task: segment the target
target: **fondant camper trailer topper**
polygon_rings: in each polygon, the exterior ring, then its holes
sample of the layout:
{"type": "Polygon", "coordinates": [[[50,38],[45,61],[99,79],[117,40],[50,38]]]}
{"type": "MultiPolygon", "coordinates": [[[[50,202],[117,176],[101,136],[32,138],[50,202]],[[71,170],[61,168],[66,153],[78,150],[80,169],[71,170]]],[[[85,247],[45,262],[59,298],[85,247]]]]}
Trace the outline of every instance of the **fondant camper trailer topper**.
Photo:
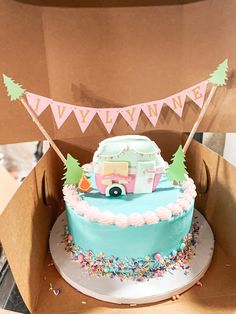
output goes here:
{"type": "Polygon", "coordinates": [[[95,176],[96,185],[100,193],[104,194],[107,196],[116,196],[123,195],[127,193],[150,193],[155,190],[164,171],[166,164],[160,154],[160,150],[155,142],[144,136],[130,135],[132,136],[119,136],[106,139],[101,142],[93,158],[93,168],[95,176]]]}

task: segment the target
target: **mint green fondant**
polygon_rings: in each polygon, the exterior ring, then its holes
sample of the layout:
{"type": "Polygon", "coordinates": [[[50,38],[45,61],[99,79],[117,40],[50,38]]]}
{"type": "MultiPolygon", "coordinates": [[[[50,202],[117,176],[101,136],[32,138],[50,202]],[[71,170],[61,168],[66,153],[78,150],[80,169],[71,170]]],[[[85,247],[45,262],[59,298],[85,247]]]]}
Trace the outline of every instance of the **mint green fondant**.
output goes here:
{"type": "Polygon", "coordinates": [[[137,162],[142,161],[155,161],[155,167],[164,167],[164,161],[160,154],[160,150],[154,141],[151,141],[148,137],[144,136],[136,135],[127,135],[123,136],[118,136],[106,139],[99,143],[99,146],[97,150],[94,155],[93,160],[94,165],[101,165],[105,161],[114,161],[112,162],[127,161],[130,168],[134,168],[137,166],[137,162]]]}
{"type": "MultiPolygon", "coordinates": [[[[68,224],[69,230],[72,235],[75,245],[79,245],[84,251],[91,250],[96,254],[102,252],[106,255],[113,255],[122,258],[136,258],[154,254],[158,252],[162,255],[168,255],[174,250],[179,250],[181,244],[183,239],[188,233],[191,227],[193,211],[193,205],[179,216],[174,216],[169,220],[160,222],[153,225],[146,224],[140,227],[130,226],[126,228],[120,228],[115,225],[106,225],[90,221],[78,214],[66,204],[68,224]]],[[[107,198],[94,190],[92,194],[87,194],[83,197],[90,205],[98,207],[101,211],[110,210],[113,214],[124,213],[129,215],[133,212],[145,213],[148,210],[154,210],[159,207],[166,206],[172,202],[174,203],[183,191],[180,187],[174,187],[164,178],[158,186],[158,188],[154,193],[146,194],[131,194],[116,198],[107,198]]]]}

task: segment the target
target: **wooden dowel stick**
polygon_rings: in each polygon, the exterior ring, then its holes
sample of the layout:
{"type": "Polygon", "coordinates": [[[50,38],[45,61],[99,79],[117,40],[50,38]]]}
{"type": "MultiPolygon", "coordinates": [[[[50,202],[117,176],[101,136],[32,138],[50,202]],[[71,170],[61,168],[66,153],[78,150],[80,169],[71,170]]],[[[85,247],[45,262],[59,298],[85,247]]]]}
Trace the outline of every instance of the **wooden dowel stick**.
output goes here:
{"type": "Polygon", "coordinates": [[[183,148],[183,152],[186,154],[187,149],[188,149],[195,134],[198,128],[198,127],[202,120],[211,101],[214,95],[217,88],[217,85],[214,85],[211,90],[208,96],[208,97],[205,102],[198,118],[193,127],[191,131],[183,148]]]}
{"type": "Polygon", "coordinates": [[[65,158],[53,140],[47,132],[39,121],[33,110],[30,107],[24,99],[22,96],[20,99],[19,99],[24,106],[26,110],[27,110],[31,117],[47,140],[50,144],[56,153],[65,165],[66,162],[66,160],[65,158]]]}

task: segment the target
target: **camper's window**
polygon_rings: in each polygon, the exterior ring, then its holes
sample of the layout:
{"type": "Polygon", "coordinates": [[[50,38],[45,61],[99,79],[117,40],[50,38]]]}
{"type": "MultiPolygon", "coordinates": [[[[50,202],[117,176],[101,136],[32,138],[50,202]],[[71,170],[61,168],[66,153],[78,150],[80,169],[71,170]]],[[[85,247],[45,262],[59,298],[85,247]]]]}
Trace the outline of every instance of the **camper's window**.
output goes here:
{"type": "Polygon", "coordinates": [[[104,162],[103,165],[103,175],[113,175],[111,174],[123,176],[128,176],[128,162],[104,162]]]}

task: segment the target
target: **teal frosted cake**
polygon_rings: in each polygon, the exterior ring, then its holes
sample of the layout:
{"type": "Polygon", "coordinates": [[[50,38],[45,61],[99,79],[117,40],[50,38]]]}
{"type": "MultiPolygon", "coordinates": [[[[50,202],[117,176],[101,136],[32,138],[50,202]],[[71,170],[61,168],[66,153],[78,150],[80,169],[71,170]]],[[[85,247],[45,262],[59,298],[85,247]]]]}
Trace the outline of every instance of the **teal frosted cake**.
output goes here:
{"type": "Polygon", "coordinates": [[[82,194],[75,185],[65,185],[63,191],[66,205],[67,219],[66,237],[67,243],[67,251],[71,251],[73,259],[78,261],[78,267],[83,267],[92,275],[125,278],[137,280],[162,276],[170,269],[174,270],[187,264],[193,254],[192,247],[195,241],[191,231],[194,206],[194,199],[196,195],[194,182],[185,174],[184,179],[181,183],[169,181],[167,174],[168,164],[161,158],[160,151],[155,142],[144,136],[118,136],[102,141],[94,155],[93,162],[83,167],[92,184],[91,192],[82,194]]]}

